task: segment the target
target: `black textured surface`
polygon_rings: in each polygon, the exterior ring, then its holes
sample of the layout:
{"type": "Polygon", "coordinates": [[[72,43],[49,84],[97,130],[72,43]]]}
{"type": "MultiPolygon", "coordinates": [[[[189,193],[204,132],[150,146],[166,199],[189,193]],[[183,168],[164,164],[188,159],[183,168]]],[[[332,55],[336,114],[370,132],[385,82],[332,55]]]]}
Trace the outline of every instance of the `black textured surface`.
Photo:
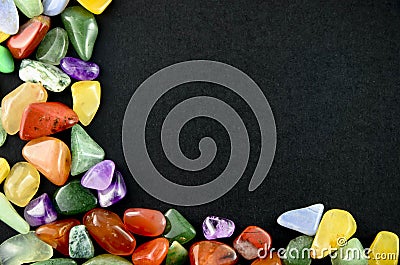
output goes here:
{"type": "MultiPolygon", "coordinates": [[[[251,193],[246,191],[258,157],[259,133],[254,118],[242,102],[220,87],[207,84],[195,84],[178,87],[164,99],[167,104],[157,105],[148,128],[153,128],[170,109],[169,103],[190,95],[204,94],[222,97],[239,111],[247,123],[252,145],[251,159],[244,177],[226,196],[209,204],[198,207],[177,207],[197,229],[201,238],[201,222],[209,213],[232,218],[237,224],[237,234],[248,225],[259,225],[273,235],[273,247],[283,247],[298,234],[278,226],[275,219],[284,211],[321,202],[328,208],[341,208],[350,211],[358,223],[357,237],[368,247],[378,231],[387,230],[400,234],[399,129],[400,100],[399,85],[400,4],[394,0],[370,1],[262,1],[258,0],[246,1],[148,1],[114,1],[104,13],[97,17],[100,32],[92,60],[101,66],[102,105],[91,125],[85,129],[106,150],[107,158],[114,160],[125,177],[130,192],[123,201],[111,209],[121,215],[127,207],[146,207],[165,211],[171,207],[149,196],[132,179],[124,161],[121,139],[121,127],[125,109],[132,94],[143,81],[158,70],[175,63],[195,59],[206,59],[224,62],[242,70],[256,81],[268,99],[276,119],[278,141],[275,161],[266,180],[259,189],[251,193]]],[[[150,139],[156,139],[149,150],[156,156],[160,156],[159,169],[186,184],[199,184],[198,178],[207,181],[217,176],[223,169],[229,153],[227,136],[222,127],[206,119],[199,119],[188,124],[181,136],[182,149],[190,157],[198,156],[197,142],[205,133],[215,138],[219,144],[218,163],[214,163],[205,175],[190,176],[172,168],[163,157],[157,138],[159,130],[149,130],[150,139]]],[[[0,152],[11,164],[22,160],[21,151],[24,143],[16,136],[9,138],[0,152]]],[[[1,98],[22,83],[15,72],[10,75],[0,74],[0,94],[1,98]]],[[[64,93],[50,93],[49,100],[72,104],[69,87],[64,93]]],[[[10,228],[0,224],[0,242],[15,234],[10,228]]],[[[56,188],[43,178],[39,194],[46,191],[52,194],[56,188]]],[[[69,131],[58,135],[69,144],[69,131]]],[[[60,25],[60,18],[54,18],[54,25],[60,25]]],[[[69,55],[75,55],[71,45],[69,55]]]]}

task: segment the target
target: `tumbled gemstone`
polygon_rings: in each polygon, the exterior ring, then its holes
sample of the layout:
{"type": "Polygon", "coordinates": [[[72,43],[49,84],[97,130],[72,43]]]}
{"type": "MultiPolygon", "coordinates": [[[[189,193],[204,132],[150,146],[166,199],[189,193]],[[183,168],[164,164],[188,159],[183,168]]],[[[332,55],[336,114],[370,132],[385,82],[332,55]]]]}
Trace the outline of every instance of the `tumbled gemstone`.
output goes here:
{"type": "Polygon", "coordinates": [[[57,190],[54,196],[56,210],[60,213],[64,215],[73,215],[77,214],[84,213],[96,207],[97,205],[97,199],[89,190],[85,188],[81,185],[79,180],[74,180],[57,190]]]}
{"type": "Polygon", "coordinates": [[[12,73],[14,70],[14,61],[11,52],[6,48],[0,45],[0,73],[12,73]]]}
{"type": "Polygon", "coordinates": [[[397,235],[391,232],[386,231],[382,231],[377,234],[374,240],[369,249],[370,250],[368,258],[368,265],[397,265],[399,258],[399,239],[397,235]]]}
{"type": "MultiPolygon", "coordinates": [[[[7,138],[7,132],[4,130],[1,119],[2,112],[0,107],[0,147],[3,146],[7,138]]],[[[0,175],[0,184],[2,181],[1,176],[1,172],[0,175]]]]}
{"type": "Polygon", "coordinates": [[[251,265],[282,265],[282,261],[281,260],[276,252],[275,252],[271,254],[268,254],[266,258],[262,259],[258,259],[254,261],[251,265]]]}
{"type": "Polygon", "coordinates": [[[342,210],[335,209],[327,211],[323,216],[311,247],[311,257],[316,259],[320,259],[328,255],[337,249],[339,245],[338,241],[343,240],[347,240],[355,233],[357,226],[355,221],[352,215],[346,211],[342,210]]]}
{"type": "Polygon", "coordinates": [[[332,253],[331,259],[332,265],[368,265],[368,261],[366,255],[363,253],[365,252],[363,247],[360,241],[356,238],[353,238],[347,242],[343,242],[343,243],[347,243],[342,246],[333,254],[332,253]]]}
{"type": "Polygon", "coordinates": [[[73,46],[78,54],[80,58],[86,61],[90,59],[92,55],[94,45],[97,38],[98,32],[98,28],[96,20],[93,14],[92,14],[83,8],[79,6],[74,6],[65,9],[61,15],[62,21],[68,33],[69,38],[73,46]]]}
{"type": "Polygon", "coordinates": [[[74,227],[70,230],[69,239],[69,254],[71,258],[75,258],[86,259],[92,258],[94,255],[94,247],[86,228],[84,225],[79,225],[74,227]]]}
{"type": "Polygon", "coordinates": [[[47,101],[48,94],[41,84],[24,83],[8,94],[4,97],[2,101],[1,108],[2,113],[1,115],[3,128],[8,134],[12,135],[16,134],[19,130],[22,117],[25,107],[32,103],[39,102],[43,102],[47,101]]]}
{"type": "Polygon", "coordinates": [[[163,214],[156,210],[140,208],[130,208],[125,211],[123,219],[125,225],[128,230],[135,234],[139,235],[152,237],[161,235],[164,231],[166,226],[166,220],[163,214]]]}
{"type": "Polygon", "coordinates": [[[21,80],[28,82],[39,82],[48,90],[54,92],[61,92],[71,84],[71,78],[58,68],[53,65],[40,62],[28,59],[26,59],[21,62],[19,73],[19,76],[21,80]]]}
{"type": "Polygon", "coordinates": [[[42,241],[36,237],[34,232],[30,232],[26,234],[20,234],[12,237],[3,242],[0,246],[0,262],[4,265],[13,265],[33,262],[47,260],[51,258],[53,254],[53,249],[47,244],[42,241]]]}
{"type": "Polygon", "coordinates": [[[71,229],[75,226],[79,225],[81,223],[75,219],[63,219],[65,220],[60,220],[49,224],[43,225],[36,229],[35,233],[38,238],[45,242],[64,255],[69,256],[69,234],[71,229]]]}
{"type": "Polygon", "coordinates": [[[188,252],[179,242],[175,241],[174,241],[169,248],[167,256],[165,265],[185,265],[188,259],[188,252]]]}
{"type": "Polygon", "coordinates": [[[36,55],[37,60],[46,63],[54,65],[59,65],[62,58],[64,58],[67,52],[69,44],[69,41],[67,33],[65,30],[59,27],[56,27],[48,32],[43,40],[40,44],[37,50],[36,55]]]}
{"type": "Polygon", "coordinates": [[[109,160],[105,160],[95,165],[86,172],[82,178],[81,181],[82,186],[83,186],[87,188],[98,190],[103,190],[105,189],[111,184],[115,169],[115,164],[113,161],[109,160]]]}
{"type": "Polygon", "coordinates": [[[203,233],[206,239],[210,240],[215,239],[222,238],[226,238],[231,237],[235,230],[235,226],[234,222],[228,219],[223,218],[214,216],[209,216],[204,220],[203,225],[203,233]]]}
{"type": "Polygon", "coordinates": [[[13,0],[2,0],[4,1],[0,1],[0,32],[5,33],[3,34],[13,35],[17,33],[19,28],[19,17],[17,9],[15,4],[13,0]]]}
{"type": "Polygon", "coordinates": [[[43,11],[43,6],[41,0],[14,0],[15,3],[17,7],[23,14],[29,18],[30,18],[41,15],[43,11]]]}
{"type": "Polygon", "coordinates": [[[10,35],[0,31],[0,43],[4,42],[6,40],[10,37],[10,35]]]}
{"type": "Polygon", "coordinates": [[[238,263],[238,258],[236,253],[234,249],[225,244],[219,242],[213,241],[203,241],[195,243],[189,250],[190,260],[190,265],[208,265],[212,264],[225,265],[232,265],[238,263]]]}
{"type": "Polygon", "coordinates": [[[65,130],[70,128],[74,125],[79,121],[78,117],[74,111],[67,106],[61,103],[57,102],[45,102],[41,103],[34,103],[25,108],[22,118],[20,128],[19,135],[22,140],[30,140],[57,133],[65,130]]]}
{"type": "Polygon", "coordinates": [[[133,254],[132,257],[133,264],[138,265],[161,265],[165,258],[168,252],[169,242],[166,238],[158,238],[153,240],[152,240],[143,244],[136,249],[133,254]]]}
{"type": "Polygon", "coordinates": [[[83,265],[132,265],[132,263],[118,256],[110,254],[104,254],[97,256],[83,263],[83,265]]]}
{"type": "Polygon", "coordinates": [[[71,88],[72,92],[73,102],[73,109],[77,114],[81,123],[85,126],[89,125],[93,119],[100,105],[101,89],[100,83],[96,81],[80,81],[73,84],[71,88]]]}
{"type": "Polygon", "coordinates": [[[7,41],[7,45],[14,58],[19,59],[23,59],[29,57],[37,47],[43,39],[48,31],[50,27],[50,18],[45,16],[32,17],[28,22],[21,26],[17,34],[13,36],[7,41]]]}
{"type": "Polygon", "coordinates": [[[98,200],[101,207],[108,207],[118,202],[124,198],[127,192],[127,190],[125,182],[122,175],[119,171],[115,171],[113,179],[110,185],[104,190],[99,190],[98,193],[98,200]]]}
{"type": "Polygon", "coordinates": [[[51,223],[57,219],[57,214],[55,209],[47,193],[44,194],[33,200],[29,202],[29,204],[25,207],[24,212],[24,216],[26,221],[32,226],[39,226],[45,224],[51,223]]]}
{"type": "Polygon", "coordinates": [[[43,3],[44,9],[43,13],[48,16],[55,16],[61,14],[69,3],[69,0],[43,0],[43,3]]]}
{"type": "Polygon", "coordinates": [[[51,259],[44,261],[37,262],[32,264],[33,265],[77,265],[77,264],[74,260],[65,258],[59,258],[55,259],[51,259]]]}
{"type": "Polygon", "coordinates": [[[4,158],[0,158],[0,184],[5,180],[8,175],[10,171],[10,167],[6,159],[4,158]]]}
{"type": "Polygon", "coordinates": [[[20,207],[25,207],[34,196],[38,190],[40,182],[40,176],[38,171],[30,164],[26,162],[19,162],[12,167],[10,172],[4,184],[4,188],[5,194],[8,200],[16,205],[20,207]]]}
{"type": "Polygon", "coordinates": [[[102,13],[112,1],[113,0],[78,0],[79,3],[89,11],[97,15],[102,13]]]}
{"type": "Polygon", "coordinates": [[[193,239],[196,235],[196,232],[194,228],[178,211],[174,209],[170,209],[164,214],[170,225],[169,229],[164,235],[165,238],[169,239],[170,242],[177,241],[182,244],[184,244],[188,242],[193,239]]]}
{"type": "Polygon", "coordinates": [[[71,161],[71,156],[70,151],[68,147],[65,143],[58,139],[51,137],[43,137],[36,139],[32,140],[25,145],[22,152],[23,157],[34,166],[50,181],[54,184],[60,186],[65,184],[69,176],[71,161]]]}
{"type": "Polygon", "coordinates": [[[90,234],[101,247],[108,252],[115,255],[119,255],[124,256],[132,254],[134,250],[136,245],[136,241],[134,237],[126,230],[124,225],[122,221],[117,214],[103,209],[96,208],[92,210],[85,215],[83,219],[83,223],[87,228],[90,234]]]}
{"type": "Polygon", "coordinates": [[[61,60],[60,66],[64,72],[74,79],[83,81],[88,80],[93,80],[97,78],[99,74],[100,70],[99,66],[96,64],[92,62],[87,62],[76,58],[70,57],[66,57],[61,60]]]}
{"type": "Polygon", "coordinates": [[[243,257],[248,260],[256,259],[259,255],[259,250],[262,249],[267,254],[272,244],[272,239],[268,233],[262,229],[256,226],[249,226],[236,238],[233,244],[234,247],[238,252],[243,257]]]}
{"type": "Polygon", "coordinates": [[[19,233],[24,234],[28,233],[30,228],[28,223],[17,213],[15,209],[8,200],[4,194],[0,192],[0,220],[15,230],[19,233]]]}
{"type": "Polygon", "coordinates": [[[311,258],[307,251],[309,250],[312,244],[313,240],[313,238],[309,236],[300,236],[290,241],[286,249],[286,256],[284,260],[285,265],[310,265],[311,263],[311,258]]]}

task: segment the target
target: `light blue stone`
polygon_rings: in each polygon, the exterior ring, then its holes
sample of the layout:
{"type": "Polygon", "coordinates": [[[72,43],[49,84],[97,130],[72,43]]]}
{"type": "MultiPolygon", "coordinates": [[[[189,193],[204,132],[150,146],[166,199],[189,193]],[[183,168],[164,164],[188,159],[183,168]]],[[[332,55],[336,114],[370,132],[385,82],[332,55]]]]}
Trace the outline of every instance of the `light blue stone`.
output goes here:
{"type": "Polygon", "coordinates": [[[316,204],[311,206],[299,209],[289,211],[282,214],[277,220],[278,224],[282,226],[299,232],[306,235],[311,236],[315,235],[319,225],[324,209],[324,204],[316,204]]]}
{"type": "Polygon", "coordinates": [[[17,8],[13,0],[0,0],[0,31],[7,34],[12,35],[16,34],[18,32],[19,28],[19,17],[18,13],[17,8]]]}
{"type": "Polygon", "coordinates": [[[43,0],[44,11],[43,13],[48,16],[54,16],[58,15],[64,11],[69,2],[69,0],[43,0]]]}

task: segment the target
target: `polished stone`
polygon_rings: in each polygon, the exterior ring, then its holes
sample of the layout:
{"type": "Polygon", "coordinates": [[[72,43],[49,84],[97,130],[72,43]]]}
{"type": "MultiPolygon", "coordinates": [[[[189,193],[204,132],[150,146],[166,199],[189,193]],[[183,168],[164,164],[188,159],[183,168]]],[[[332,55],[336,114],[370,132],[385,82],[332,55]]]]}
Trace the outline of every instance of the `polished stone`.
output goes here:
{"type": "Polygon", "coordinates": [[[138,247],[134,252],[132,256],[132,260],[133,264],[138,265],[161,265],[165,258],[168,252],[169,245],[169,241],[164,238],[158,238],[147,242],[138,247]]]}
{"type": "Polygon", "coordinates": [[[391,232],[386,231],[382,231],[378,233],[370,247],[370,252],[368,258],[368,265],[397,265],[399,258],[399,239],[397,235],[391,232]]]}
{"type": "Polygon", "coordinates": [[[260,228],[256,226],[249,226],[234,240],[233,245],[236,251],[243,257],[248,260],[251,260],[257,258],[259,254],[259,249],[263,249],[267,253],[270,249],[272,242],[271,236],[267,232],[260,228]]]}
{"type": "Polygon", "coordinates": [[[97,15],[101,14],[107,7],[112,1],[113,0],[78,0],[79,3],[89,11],[97,15]]]}
{"type": "Polygon", "coordinates": [[[115,164],[113,161],[109,160],[105,160],[95,165],[88,170],[81,179],[81,183],[84,187],[97,190],[104,190],[108,187],[109,187],[112,181],[114,174],[115,168],[115,164]]]}
{"type": "Polygon", "coordinates": [[[310,265],[312,261],[310,256],[308,255],[308,251],[312,245],[313,239],[312,237],[303,235],[303,236],[296,237],[296,238],[290,241],[286,249],[286,256],[284,260],[283,260],[285,265],[310,265]]]}
{"type": "Polygon", "coordinates": [[[81,123],[85,126],[89,125],[93,119],[100,105],[101,91],[101,87],[99,81],[80,81],[73,84],[71,88],[72,92],[73,104],[73,109],[77,114],[81,123]]]}
{"type": "Polygon", "coordinates": [[[96,79],[99,75],[100,69],[98,65],[92,62],[88,62],[81,60],[77,58],[70,57],[66,57],[61,60],[60,66],[64,72],[68,74],[71,77],[77,80],[83,81],[96,79]]]}
{"type": "Polygon", "coordinates": [[[166,220],[164,216],[160,211],[156,210],[140,208],[130,208],[125,211],[123,219],[125,225],[128,230],[135,234],[143,236],[152,237],[159,236],[164,232],[166,225],[166,220]]]}
{"type": "Polygon", "coordinates": [[[0,31],[0,43],[4,42],[6,40],[10,37],[10,35],[0,31]]]}
{"type": "Polygon", "coordinates": [[[33,265],[77,265],[77,264],[74,260],[66,258],[59,258],[55,259],[51,259],[44,261],[37,262],[32,264],[33,265]]]}
{"type": "Polygon", "coordinates": [[[17,213],[15,209],[8,200],[4,194],[0,192],[0,220],[15,230],[19,233],[24,234],[28,233],[30,229],[29,224],[17,213]]]}
{"type": "Polygon", "coordinates": [[[202,241],[196,243],[192,245],[189,251],[190,261],[190,265],[209,265],[213,264],[217,265],[232,265],[238,263],[238,257],[234,249],[227,245],[219,242],[213,241],[202,241]]]}
{"type": "Polygon", "coordinates": [[[206,239],[210,240],[222,238],[226,238],[231,237],[235,230],[235,226],[234,222],[228,219],[215,216],[208,216],[204,221],[202,226],[203,230],[203,233],[206,239]]]}
{"type": "Polygon", "coordinates": [[[62,58],[64,58],[68,50],[69,45],[69,41],[67,33],[65,30],[59,27],[56,27],[48,32],[40,44],[37,50],[36,55],[37,60],[46,63],[54,65],[59,65],[62,58]]]}
{"type": "Polygon", "coordinates": [[[30,18],[41,15],[43,12],[43,6],[41,0],[14,0],[14,2],[19,10],[27,17],[30,18]]]}
{"type": "Polygon", "coordinates": [[[98,197],[99,205],[102,207],[108,207],[118,202],[124,198],[126,196],[127,192],[126,184],[122,175],[119,171],[115,171],[114,174],[113,179],[110,185],[104,190],[99,190],[98,193],[98,197]]]}
{"type": "Polygon", "coordinates": [[[331,259],[332,265],[368,265],[368,261],[366,256],[364,252],[364,248],[361,243],[357,238],[352,238],[352,239],[348,241],[345,245],[341,247],[333,254],[332,253],[331,259]]]}
{"type": "Polygon", "coordinates": [[[115,255],[109,254],[104,254],[97,256],[85,262],[83,265],[132,265],[132,263],[123,258],[120,257],[115,255]]]}
{"type": "Polygon", "coordinates": [[[174,241],[169,248],[168,253],[166,259],[165,265],[185,265],[188,260],[188,252],[179,242],[175,241],[174,241]]]}
{"type": "Polygon", "coordinates": [[[282,261],[281,260],[276,252],[273,253],[268,255],[267,256],[265,259],[258,259],[254,261],[251,265],[282,265],[282,261]]]}
{"type": "Polygon", "coordinates": [[[185,217],[176,210],[174,209],[169,209],[165,214],[165,216],[168,221],[170,225],[169,229],[165,232],[164,237],[168,239],[169,239],[170,242],[177,241],[181,244],[184,244],[190,241],[196,236],[196,232],[194,228],[188,221],[185,217]]]}
{"type": "Polygon", "coordinates": [[[10,167],[8,162],[5,158],[1,158],[0,156],[0,184],[4,181],[10,172],[10,167]]]}
{"type": "Polygon", "coordinates": [[[24,217],[27,222],[32,226],[38,226],[56,221],[57,219],[57,213],[54,207],[52,202],[46,192],[37,198],[29,202],[29,204],[25,207],[24,212],[24,217]]]}
{"type": "Polygon", "coordinates": [[[69,254],[71,258],[88,259],[94,257],[94,247],[89,235],[88,231],[84,225],[79,225],[74,227],[70,230],[69,239],[69,254]]]}
{"type": "Polygon", "coordinates": [[[16,34],[18,32],[19,26],[19,17],[18,13],[17,8],[13,0],[4,0],[0,1],[0,31],[5,34],[12,35],[16,34]]]}
{"type": "MultiPolygon", "coordinates": [[[[1,121],[1,118],[2,112],[0,107],[0,147],[3,146],[7,138],[7,133],[4,129],[1,121]]],[[[2,175],[1,170],[0,168],[0,183],[5,179],[2,179],[2,175]]]]}
{"type": "Polygon", "coordinates": [[[12,73],[14,70],[14,61],[11,53],[8,49],[3,46],[0,45],[0,73],[12,73]]]}
{"type": "Polygon", "coordinates": [[[56,16],[62,13],[65,9],[69,2],[69,0],[43,0],[43,3],[44,9],[43,13],[48,16],[56,16]]]}

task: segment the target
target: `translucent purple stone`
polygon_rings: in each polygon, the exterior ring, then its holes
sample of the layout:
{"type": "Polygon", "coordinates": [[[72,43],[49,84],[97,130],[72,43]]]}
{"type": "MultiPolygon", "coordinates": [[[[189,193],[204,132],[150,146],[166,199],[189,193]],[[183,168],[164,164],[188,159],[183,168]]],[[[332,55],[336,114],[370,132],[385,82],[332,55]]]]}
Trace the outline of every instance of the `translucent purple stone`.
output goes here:
{"type": "Polygon", "coordinates": [[[203,233],[206,239],[211,240],[221,238],[226,238],[231,237],[235,230],[235,226],[234,222],[228,219],[223,218],[214,216],[209,216],[204,220],[203,225],[203,233]]]}
{"type": "Polygon", "coordinates": [[[24,212],[24,217],[27,222],[32,226],[38,226],[50,223],[57,220],[57,213],[47,193],[46,193],[37,198],[33,200],[25,207],[24,212]]]}
{"type": "Polygon", "coordinates": [[[97,78],[99,74],[100,70],[99,66],[96,64],[92,62],[88,62],[81,60],[77,58],[70,57],[66,57],[61,60],[60,65],[60,66],[65,73],[71,77],[77,80],[83,81],[88,80],[93,80],[97,78]]]}
{"type": "Polygon", "coordinates": [[[87,171],[84,175],[81,180],[81,185],[87,188],[92,189],[99,190],[103,190],[107,189],[110,185],[114,176],[115,166],[114,162],[110,160],[105,160],[95,165],[87,171]]]}
{"type": "Polygon", "coordinates": [[[122,174],[118,171],[115,171],[113,180],[109,187],[108,188],[104,190],[98,191],[98,200],[101,207],[108,207],[116,203],[125,197],[127,190],[122,174]]]}

